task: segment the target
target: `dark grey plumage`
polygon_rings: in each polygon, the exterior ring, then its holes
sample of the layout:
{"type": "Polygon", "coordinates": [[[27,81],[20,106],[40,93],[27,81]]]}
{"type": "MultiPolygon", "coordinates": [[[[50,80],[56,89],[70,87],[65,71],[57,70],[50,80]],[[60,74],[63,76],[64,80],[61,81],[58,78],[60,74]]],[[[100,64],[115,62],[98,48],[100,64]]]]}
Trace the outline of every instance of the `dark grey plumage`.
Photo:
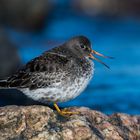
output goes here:
{"type": "Polygon", "coordinates": [[[90,42],[86,37],[82,36],[78,36],[78,37],[73,38],[62,45],[45,52],[41,56],[37,57],[26,64],[27,65],[5,81],[0,82],[0,86],[3,87],[12,88],[16,88],[20,90],[24,93],[29,97],[35,100],[37,100],[43,102],[51,101],[54,102],[59,102],[66,101],[73,98],[77,96],[84,90],[92,76],[93,72],[93,65],[91,61],[88,57],[92,50],[91,51],[91,46],[90,42]],[[65,94],[63,93],[66,92],[65,94]]]}

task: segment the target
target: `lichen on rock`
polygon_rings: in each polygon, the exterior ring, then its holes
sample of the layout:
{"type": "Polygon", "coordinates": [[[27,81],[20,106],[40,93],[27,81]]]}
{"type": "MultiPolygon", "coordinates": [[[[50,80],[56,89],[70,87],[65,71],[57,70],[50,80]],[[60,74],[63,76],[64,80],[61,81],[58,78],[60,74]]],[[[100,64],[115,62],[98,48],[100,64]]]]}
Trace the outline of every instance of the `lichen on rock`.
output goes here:
{"type": "Polygon", "coordinates": [[[8,106],[0,108],[0,140],[56,140],[136,140],[140,139],[140,116],[132,116],[125,114],[121,114],[119,113],[108,116],[100,112],[88,109],[83,107],[79,108],[73,107],[68,110],[75,111],[79,111],[82,113],[78,115],[74,115],[67,117],[60,116],[56,111],[54,111],[48,107],[35,105],[33,106],[8,106]]]}

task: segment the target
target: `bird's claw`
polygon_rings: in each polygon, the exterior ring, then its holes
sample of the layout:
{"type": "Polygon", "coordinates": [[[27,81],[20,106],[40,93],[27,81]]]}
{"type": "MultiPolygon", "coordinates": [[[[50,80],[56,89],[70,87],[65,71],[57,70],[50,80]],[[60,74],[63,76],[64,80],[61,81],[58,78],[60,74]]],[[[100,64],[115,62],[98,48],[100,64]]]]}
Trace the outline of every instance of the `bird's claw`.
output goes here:
{"type": "Polygon", "coordinates": [[[74,112],[68,111],[70,110],[66,108],[62,110],[61,111],[56,103],[54,103],[54,106],[59,114],[63,116],[77,115],[81,113],[79,112],[74,112]]]}
{"type": "Polygon", "coordinates": [[[66,110],[68,109],[63,109],[63,110],[59,112],[62,116],[77,115],[81,113],[79,112],[73,112],[66,110]]]}

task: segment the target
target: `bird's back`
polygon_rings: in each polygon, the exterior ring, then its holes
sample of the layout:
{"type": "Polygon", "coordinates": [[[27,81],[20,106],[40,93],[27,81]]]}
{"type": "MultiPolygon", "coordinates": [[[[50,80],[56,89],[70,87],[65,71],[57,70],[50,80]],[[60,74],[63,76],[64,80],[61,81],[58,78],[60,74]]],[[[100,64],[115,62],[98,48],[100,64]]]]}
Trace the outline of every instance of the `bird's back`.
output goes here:
{"type": "Polygon", "coordinates": [[[13,87],[20,88],[26,88],[28,87],[32,89],[37,88],[43,86],[47,86],[51,84],[51,78],[53,81],[53,79],[56,75],[57,74],[63,71],[64,72],[67,65],[70,65],[70,60],[65,57],[64,56],[52,53],[47,52],[42,55],[38,57],[37,57],[26,64],[23,68],[18,71],[13,75],[6,80],[2,81],[0,81],[0,87],[15,88],[13,87]],[[41,81],[45,80],[45,83],[41,81]]]}

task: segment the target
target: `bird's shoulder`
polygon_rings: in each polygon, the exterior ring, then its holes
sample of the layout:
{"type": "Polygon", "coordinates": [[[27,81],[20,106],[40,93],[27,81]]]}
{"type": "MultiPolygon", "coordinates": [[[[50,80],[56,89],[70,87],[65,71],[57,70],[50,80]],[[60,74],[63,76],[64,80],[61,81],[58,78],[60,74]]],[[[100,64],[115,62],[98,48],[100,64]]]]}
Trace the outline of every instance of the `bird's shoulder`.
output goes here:
{"type": "Polygon", "coordinates": [[[29,62],[21,69],[20,69],[13,75],[7,79],[8,88],[9,87],[23,87],[21,88],[29,87],[32,89],[38,88],[39,87],[46,86],[50,85],[53,81],[55,77],[54,76],[60,76],[60,73],[64,72],[63,73],[65,76],[66,71],[65,71],[67,66],[70,67],[71,63],[70,59],[68,59],[65,55],[61,55],[53,52],[46,52],[40,56],[33,59],[29,62]],[[54,74],[55,72],[55,75],[54,74]]]}
{"type": "Polygon", "coordinates": [[[60,54],[53,52],[46,52],[44,53],[40,56],[33,59],[27,63],[23,69],[23,71],[30,72],[47,72],[45,71],[52,72],[53,70],[56,71],[58,69],[62,69],[60,68],[67,66],[70,62],[71,64],[71,59],[70,59],[65,55],[60,54]]]}

